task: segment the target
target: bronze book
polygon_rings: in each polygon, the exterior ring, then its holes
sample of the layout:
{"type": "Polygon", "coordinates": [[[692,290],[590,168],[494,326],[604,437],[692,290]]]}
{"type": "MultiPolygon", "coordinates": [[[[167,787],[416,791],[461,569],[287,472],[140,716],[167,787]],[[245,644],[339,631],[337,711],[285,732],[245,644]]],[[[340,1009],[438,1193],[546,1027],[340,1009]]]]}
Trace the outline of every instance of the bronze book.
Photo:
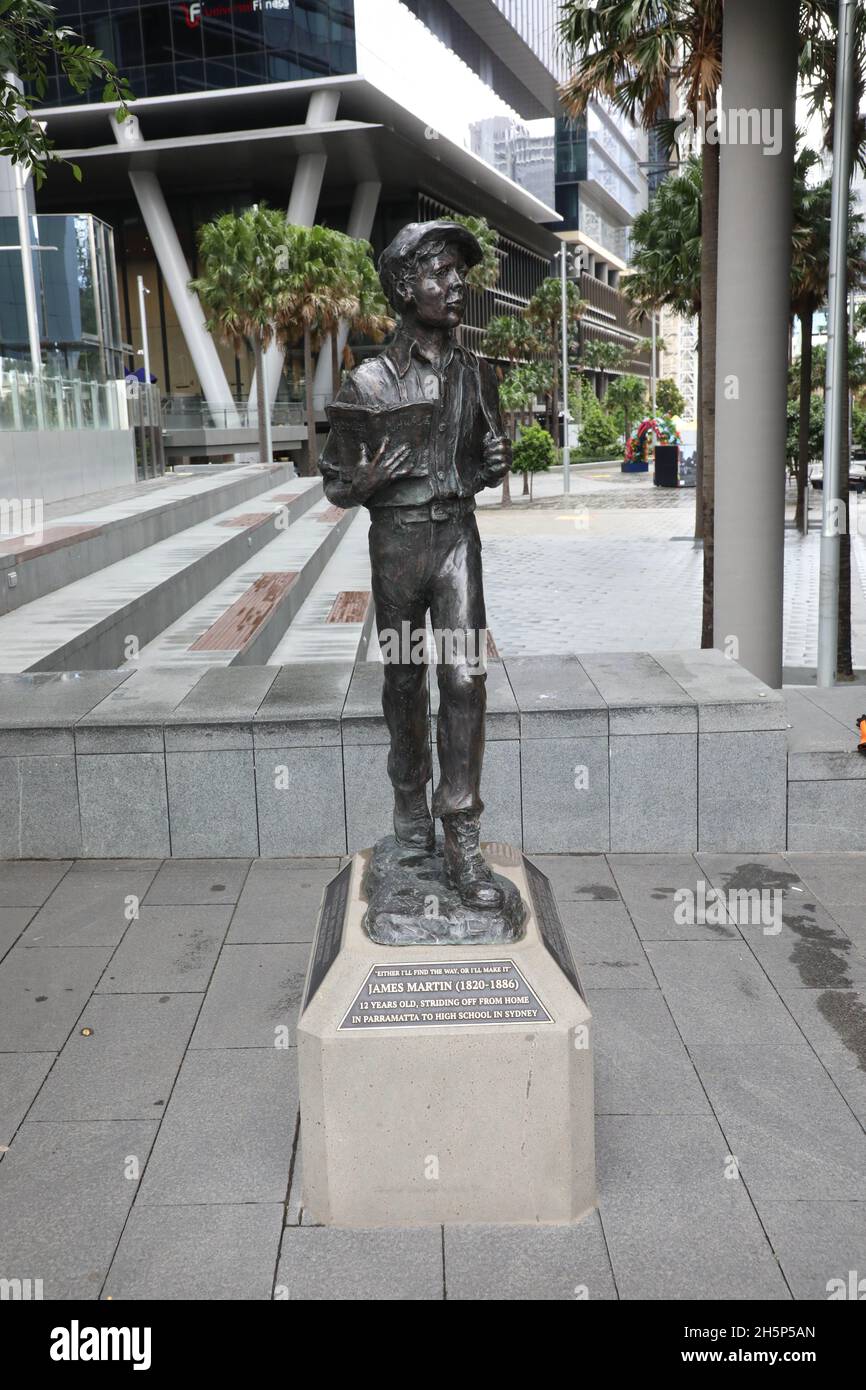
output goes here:
{"type": "Polygon", "coordinates": [[[400,469],[399,477],[427,476],[426,450],[435,402],[422,401],[385,408],[373,408],[355,404],[337,402],[324,407],[337,445],[337,454],[341,477],[349,482],[360,457],[361,444],[365,445],[369,456],[373,457],[387,438],[389,453],[403,445],[409,446],[413,454],[400,469]]]}

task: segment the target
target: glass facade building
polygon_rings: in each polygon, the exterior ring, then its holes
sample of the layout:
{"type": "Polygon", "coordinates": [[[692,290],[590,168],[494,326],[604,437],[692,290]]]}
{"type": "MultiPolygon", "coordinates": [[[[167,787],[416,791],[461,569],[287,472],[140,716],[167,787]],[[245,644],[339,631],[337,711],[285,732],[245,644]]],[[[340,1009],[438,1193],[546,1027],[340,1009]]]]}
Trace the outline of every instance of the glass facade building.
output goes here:
{"type": "MultiPolygon", "coordinates": [[[[44,214],[29,217],[39,336],[46,369],[73,374],[86,380],[103,381],[124,375],[116,272],[112,229],[99,219],[90,215],[44,214]]],[[[29,367],[30,357],[24,279],[17,218],[0,218],[0,357],[22,360],[29,367]]]]}
{"type": "MultiPolygon", "coordinates": [[[[54,0],[59,22],[69,26],[113,61],[128,80],[138,98],[315,78],[356,71],[353,0],[191,0],[178,3],[168,0],[54,0]]],[[[93,89],[78,95],[56,70],[50,77],[44,104],[51,106],[98,100],[101,94],[93,89]]]]}

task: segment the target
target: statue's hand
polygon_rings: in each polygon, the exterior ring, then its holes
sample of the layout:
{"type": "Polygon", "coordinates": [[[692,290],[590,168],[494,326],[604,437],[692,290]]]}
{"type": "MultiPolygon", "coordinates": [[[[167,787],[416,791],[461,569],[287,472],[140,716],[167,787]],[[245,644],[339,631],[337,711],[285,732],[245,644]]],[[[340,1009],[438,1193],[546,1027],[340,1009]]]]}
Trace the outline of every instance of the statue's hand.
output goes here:
{"type": "Polygon", "coordinates": [[[506,436],[497,436],[489,432],[484,438],[481,475],[486,485],[494,486],[500,482],[511,465],[512,457],[512,443],[506,436]]]}
{"type": "Polygon", "coordinates": [[[389,452],[388,447],[389,440],[386,436],[377,452],[371,459],[366,448],[362,445],[360,459],[352,475],[352,488],[359,501],[364,502],[382,487],[401,475],[401,467],[407,460],[411,451],[409,445],[402,445],[389,452]]]}

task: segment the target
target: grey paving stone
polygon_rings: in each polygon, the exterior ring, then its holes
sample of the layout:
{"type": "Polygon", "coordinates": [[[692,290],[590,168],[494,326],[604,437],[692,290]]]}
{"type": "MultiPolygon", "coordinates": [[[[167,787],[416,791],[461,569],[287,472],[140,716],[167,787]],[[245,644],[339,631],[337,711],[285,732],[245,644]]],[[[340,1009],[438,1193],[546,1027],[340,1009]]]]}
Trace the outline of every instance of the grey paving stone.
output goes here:
{"type": "Polygon", "coordinates": [[[286,1225],[298,1225],[303,1224],[303,1171],[302,1152],[299,1137],[299,1127],[296,1141],[289,1193],[286,1205],[285,1219],[286,1225]]]}
{"type": "Polygon", "coordinates": [[[522,739],[554,738],[559,740],[592,735],[606,737],[608,733],[607,705],[575,655],[511,657],[504,662],[506,673],[520,711],[522,739]]]}
{"type": "Polygon", "coordinates": [[[80,1121],[147,1119],[160,1121],[194,1025],[201,997],[196,995],[125,995],[94,995],[84,1009],[76,1027],[62,1051],[28,1118],[34,1120],[80,1121]]]}
{"type": "Polygon", "coordinates": [[[256,714],[278,675],[278,668],[266,666],[231,666],[211,668],[205,671],[201,678],[175,708],[171,716],[171,723],[186,722],[202,724],[219,721],[233,722],[249,721],[256,714]]]}
{"type": "Polygon", "coordinates": [[[783,1000],[861,1124],[866,1125],[866,986],[851,989],[781,989],[783,1000]]]}
{"type": "Polygon", "coordinates": [[[219,951],[226,934],[232,909],[228,906],[206,907],[142,908],[137,920],[131,923],[124,939],[101,978],[97,988],[99,993],[201,993],[206,989],[219,951]]]}
{"type": "Polygon", "coordinates": [[[697,707],[693,698],[646,652],[619,652],[594,655],[581,654],[581,664],[609,707],[610,734],[622,734],[698,732],[697,707]]]}
{"type": "Polygon", "coordinates": [[[148,725],[162,727],[166,719],[208,670],[199,664],[186,663],[157,666],[148,666],[133,670],[129,678],[97,704],[76,725],[76,735],[97,732],[101,726],[108,726],[116,730],[125,725],[148,725]]]}
{"type": "Polygon", "coordinates": [[[545,855],[533,854],[531,858],[550,880],[558,902],[576,901],[615,902],[622,901],[605,856],[599,854],[545,855]]]}
{"type": "Polygon", "coordinates": [[[61,859],[52,861],[0,861],[0,907],[41,906],[70,867],[71,861],[61,859]]]}
{"type": "Polygon", "coordinates": [[[72,1124],[24,1123],[0,1167],[0,1228],[3,1232],[3,1276],[42,1278],[44,1299],[97,1299],[138,1186],[137,1177],[144,1169],[157,1126],[144,1122],[72,1124]]]}
{"type": "Polygon", "coordinates": [[[353,853],[370,847],[381,837],[392,832],[393,794],[387,772],[388,747],[384,744],[349,744],[344,733],[343,757],[347,839],[348,852],[353,853]]]}
{"type": "Polygon", "coordinates": [[[75,761],[74,757],[34,756],[18,758],[0,758],[0,855],[11,858],[49,858],[59,856],[74,856],[82,852],[75,761]]]}
{"type": "Polygon", "coordinates": [[[101,701],[129,678],[129,671],[83,671],[72,673],[51,673],[45,672],[5,675],[0,683],[0,726],[7,728],[34,726],[39,727],[73,726],[101,701]]]}
{"type": "Polygon", "coordinates": [[[866,782],[850,780],[790,782],[788,789],[788,846],[791,851],[810,850],[833,850],[841,841],[851,850],[866,851],[866,782]]]}
{"type": "Polygon", "coordinates": [[[149,872],[154,876],[163,864],[162,858],[143,858],[137,857],[103,859],[99,858],[78,859],[72,862],[70,874],[125,874],[131,872],[149,872]]]}
{"type": "Polygon", "coordinates": [[[785,857],[793,872],[803,879],[822,902],[832,911],[834,907],[842,905],[854,905],[866,908],[866,853],[817,853],[791,852],[785,857]]]}
{"type": "Polygon", "coordinates": [[[710,1110],[709,1103],[660,991],[595,988],[592,992],[593,1036],[595,1077],[596,1114],[706,1115],[710,1110]]]}
{"type": "Polygon", "coordinates": [[[61,1048],[111,955],[111,949],[81,947],[71,948],[29,949],[19,942],[9,953],[0,966],[0,1052],[56,1051],[61,1048]]]}
{"type": "Polygon", "coordinates": [[[297,1301],[418,1301],[443,1299],[441,1228],[349,1230],[335,1228],[286,1226],[275,1284],[275,1298],[297,1301]]]}
{"type": "Polygon", "coordinates": [[[254,740],[257,749],[268,747],[341,745],[340,718],[354,671],[354,663],[325,661],[295,664],[281,668],[253,720],[254,740]]]}
{"type": "Polygon", "coordinates": [[[444,1227],[445,1279],[448,1300],[509,1301],[596,1301],[615,1300],[617,1295],[598,1212],[592,1212],[576,1225],[563,1227],[451,1226],[444,1227]]]}
{"type": "Polygon", "coordinates": [[[221,952],[191,1043],[192,1048],[262,1048],[295,1045],[295,1033],[309,954],[309,945],[303,944],[226,945],[221,952]]]}
{"type": "Polygon", "coordinates": [[[690,1046],[693,1060],[759,1212],[764,1199],[802,1198],[866,1199],[866,1136],[818,1059],[804,1041],[790,1046],[750,1047],[735,1045],[724,1047],[690,1046]]]}
{"type": "Polygon", "coordinates": [[[596,1123],[596,1156],[598,1187],[603,1202],[609,1196],[685,1195],[693,1193],[720,1194],[732,1179],[724,1177],[729,1155],[727,1145],[717,1120],[712,1114],[690,1115],[598,1115],[596,1123]]]}
{"type": "Polygon", "coordinates": [[[164,863],[147,892],[145,906],[187,906],[237,902],[250,867],[250,858],[197,859],[190,861],[176,858],[164,863]]]}
{"type": "Polygon", "coordinates": [[[584,987],[591,992],[597,988],[654,989],[658,987],[639,939],[623,908],[614,903],[572,903],[560,904],[562,919],[584,987]]]}
{"type": "Polygon", "coordinates": [[[283,1207],[273,1204],[172,1207],[168,1213],[162,1208],[136,1206],[130,1215],[106,1282],[105,1295],[114,1299],[269,1301],[282,1226],[283,1207]]]}
{"type": "Polygon", "coordinates": [[[346,818],[345,814],[342,749],[338,746],[323,747],[287,747],[256,751],[255,762],[260,851],[263,856],[338,854],[346,851],[346,818]]]}
{"type": "Polygon", "coordinates": [[[70,873],[35,916],[22,939],[23,945],[29,948],[96,946],[116,947],[130,924],[130,914],[137,909],[155,874],[152,870],[117,873],[95,870],[89,873],[70,873]]]}
{"type": "Polygon", "coordinates": [[[210,752],[166,752],[166,765],[172,853],[182,857],[253,856],[259,853],[253,756],[251,749],[210,752]]]}
{"type": "Polygon", "coordinates": [[[322,859],[262,860],[254,862],[242,890],[227,938],[228,944],[248,944],[302,941],[312,942],[324,889],[339,869],[340,861],[335,857],[322,859]]]}
{"type": "Polygon", "coordinates": [[[202,723],[192,720],[166,723],[163,731],[166,754],[207,754],[212,756],[223,753],[251,753],[253,746],[252,724],[250,719],[246,721],[219,721],[202,723]]]}
{"type": "Polygon", "coordinates": [[[746,733],[701,733],[699,737],[698,844],[703,849],[737,849],[772,850],[785,848],[787,827],[787,736],[784,730],[746,733]]]}
{"type": "Polygon", "coordinates": [[[610,738],[610,846],[612,851],[680,851],[697,847],[697,736],[685,734],[640,736],[610,738]]]}
{"type": "Polygon", "coordinates": [[[0,960],[9,951],[22,934],[28,923],[35,914],[36,909],[32,907],[6,908],[0,907],[0,960]]]}
{"type": "Polygon", "coordinates": [[[627,1193],[604,1198],[601,1208],[602,1222],[620,1297],[627,1300],[787,1300],[791,1296],[742,1183],[733,1180],[714,1192],[627,1193]]]}
{"type": "Polygon", "coordinates": [[[697,701],[700,732],[711,732],[771,730],[785,729],[787,721],[784,699],[781,692],[770,689],[745,669],[716,649],[706,649],[675,652],[653,652],[654,659],[697,701]]]}
{"type": "Polygon", "coordinates": [[[158,752],[79,756],[77,763],[82,836],[82,853],[88,856],[125,856],[137,854],[162,857],[171,853],[164,753],[158,752]]]}
{"type": "Polygon", "coordinates": [[[864,1255],[866,1248],[866,1203],[826,1200],[803,1200],[799,1201],[762,1201],[760,1210],[763,1223],[795,1298],[802,1300],[862,1299],[866,1293],[864,1255]]]}
{"type": "Polygon", "coordinates": [[[699,884],[708,878],[693,855],[661,854],[610,855],[609,861],[615,881],[641,939],[667,941],[685,940],[712,941],[739,937],[738,931],[727,921],[706,921],[707,912],[698,913],[699,884]]]}
{"type": "Polygon", "coordinates": [[[521,763],[524,847],[529,852],[607,851],[609,845],[609,791],[608,740],[600,737],[558,739],[558,737],[524,739],[521,748],[521,763]]]}
{"type": "Polygon", "coordinates": [[[693,942],[655,942],[645,942],[645,948],[679,1031],[691,1052],[692,1044],[769,1043],[799,1042],[801,1034],[748,947],[743,941],[693,942]]]}
{"type": "Polygon", "coordinates": [[[356,664],[347,693],[342,713],[342,736],[344,745],[356,746],[363,743],[379,744],[387,742],[388,734],[382,709],[383,663],[365,661],[356,664]]]}
{"type": "Polygon", "coordinates": [[[27,1053],[0,1053],[0,1145],[8,1145],[36,1095],[55,1059],[55,1052],[31,1052],[27,1053]]]}
{"type": "Polygon", "coordinates": [[[181,1206],[190,1204],[281,1203],[286,1200],[298,1097],[294,1051],[268,1048],[188,1052],[180,1072],[141,1189],[139,1203],[146,1206],[181,1206]]]}

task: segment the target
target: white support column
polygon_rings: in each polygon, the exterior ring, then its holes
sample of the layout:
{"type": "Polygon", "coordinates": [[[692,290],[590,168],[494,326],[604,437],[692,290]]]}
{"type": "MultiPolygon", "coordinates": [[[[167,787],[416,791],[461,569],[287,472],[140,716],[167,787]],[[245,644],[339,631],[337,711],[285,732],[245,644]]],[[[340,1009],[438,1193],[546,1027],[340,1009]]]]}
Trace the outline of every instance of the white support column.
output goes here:
{"type": "MultiPolygon", "coordinates": [[[[190,272],[157,177],[151,171],[130,171],[129,177],[163,277],[208,405],[219,420],[224,416],[229,424],[237,423],[237,415],[231,392],[214,342],[206,326],[206,318],[196,295],[189,290],[190,272]]],[[[111,122],[118,144],[144,144],[136,117],[131,117],[119,127],[112,115],[111,122]]]]}
{"type": "Polygon", "coordinates": [[[714,603],[714,644],[772,687],[782,686],[784,502],[787,360],[797,44],[797,7],[788,0],[727,0],[725,7],[720,184],[719,196],[714,603]]]}
{"type": "MultiPolygon", "coordinates": [[[[346,230],[350,237],[360,240],[369,240],[371,234],[382,186],[377,180],[359,183],[356,188],[346,230]]],[[[314,385],[314,399],[316,410],[322,409],[331,392],[331,356],[329,339],[323,346],[317,364],[314,385]]],[[[338,355],[342,354],[348,339],[349,331],[347,323],[341,322],[338,333],[338,355]]]]}
{"type": "MultiPolygon", "coordinates": [[[[326,153],[305,153],[297,161],[287,213],[287,223],[299,226],[314,226],[327,160],[326,153]]],[[[340,89],[328,87],[315,91],[310,97],[305,122],[307,126],[316,126],[335,121],[340,99],[340,89]]],[[[263,357],[268,401],[272,403],[276,398],[283,366],[283,350],[277,343],[273,342],[263,357]]],[[[256,406],[256,382],[253,376],[248,405],[252,411],[256,406]]]]}

